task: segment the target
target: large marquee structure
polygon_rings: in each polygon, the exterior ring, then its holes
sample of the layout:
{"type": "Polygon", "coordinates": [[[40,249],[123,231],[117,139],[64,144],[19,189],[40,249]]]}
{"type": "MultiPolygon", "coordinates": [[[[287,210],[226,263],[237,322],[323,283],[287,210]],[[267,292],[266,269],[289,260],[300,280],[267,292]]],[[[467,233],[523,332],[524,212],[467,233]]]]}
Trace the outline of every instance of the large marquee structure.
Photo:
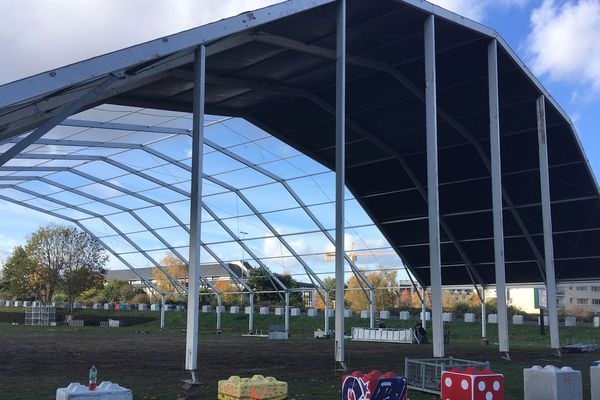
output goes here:
{"type": "MultiPolygon", "coordinates": [[[[598,187],[570,119],[495,31],[421,0],[291,0],[14,82],[0,87],[0,165],[3,171],[0,199],[19,202],[13,192],[29,190],[21,185],[36,172],[74,171],[70,162],[108,164],[191,199],[190,215],[181,219],[157,197],[132,192],[127,195],[162,209],[189,235],[189,245],[180,257],[190,262],[189,282],[200,282],[199,250],[212,251],[201,239],[201,220],[206,213],[219,224],[220,218],[204,201],[202,179],[236,194],[318,284],[320,278],[239,188],[203,171],[204,144],[283,187],[327,239],[336,245],[336,304],[343,303],[344,265],[362,276],[344,250],[344,184],[368,214],[420,286],[432,289],[434,356],[443,356],[441,285],[497,286],[500,351],[509,352],[505,291],[506,283],[539,283],[547,285],[552,348],[558,348],[558,322],[555,297],[557,281],[585,280],[600,277],[600,224],[598,187]],[[207,138],[205,114],[242,118],[336,172],[335,233],[323,226],[287,180],[207,138]],[[191,130],[70,118],[79,111],[100,109],[106,105],[192,113],[191,130]],[[126,165],[107,149],[135,150],[191,174],[191,190],[126,165]],[[181,162],[152,135],[192,136],[191,164],[181,162]],[[92,128],[93,135],[83,141],[48,137],[57,126],[92,128]],[[91,148],[84,156],[40,151],[45,145],[91,148]],[[122,142],[110,134],[119,129],[139,133],[135,142],[122,142]],[[33,159],[63,161],[64,165],[42,166],[18,162],[33,159]]],[[[198,285],[189,285],[187,369],[196,371],[198,285]]],[[[126,212],[165,246],[179,252],[128,206],[116,205],[88,194],[89,199],[126,212]]],[[[336,362],[344,364],[343,307],[336,307],[336,362]]],[[[252,257],[252,250],[223,222],[222,228],[252,257]]],[[[101,184],[107,181],[79,170],[79,177],[101,184]]],[[[85,197],[56,178],[51,184],[85,197]]],[[[72,212],[90,213],[60,199],[72,212]]],[[[113,223],[100,213],[96,214],[106,224],[113,223]]],[[[257,263],[268,271],[258,256],[257,263]]],[[[112,184],[121,193],[124,187],[112,184]]]]}

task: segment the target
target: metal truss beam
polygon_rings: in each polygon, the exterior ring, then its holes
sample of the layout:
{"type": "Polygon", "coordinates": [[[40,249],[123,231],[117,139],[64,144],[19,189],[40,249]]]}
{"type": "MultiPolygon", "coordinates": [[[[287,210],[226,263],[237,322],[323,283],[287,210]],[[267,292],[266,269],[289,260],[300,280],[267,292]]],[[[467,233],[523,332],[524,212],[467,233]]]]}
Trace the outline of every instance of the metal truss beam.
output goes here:
{"type": "MultiPolygon", "coordinates": [[[[81,176],[93,182],[105,185],[110,188],[131,196],[148,202],[163,209],[172,218],[189,233],[189,228],[182,222],[163,204],[140,194],[99,179],[91,175],[69,167],[28,167],[32,170],[60,172],[71,172],[81,176]]],[[[67,191],[90,199],[120,210],[130,214],[144,225],[146,226],[145,222],[139,217],[134,216],[135,212],[129,209],[111,201],[102,199],[80,190],[71,188],[58,182],[42,177],[19,177],[22,179],[28,179],[33,178],[67,191]]],[[[210,207],[204,204],[204,208],[230,235],[261,267],[269,276],[272,281],[276,281],[285,290],[289,290],[248,247],[222,222],[210,207]]],[[[83,158],[87,160],[106,161],[106,157],[100,156],[88,156],[64,155],[60,158],[67,159],[78,159],[83,158]]],[[[133,170],[131,173],[142,177],[146,176],[137,171],[133,170]]],[[[112,164],[119,167],[123,164],[110,159],[112,164]]],[[[162,186],[168,189],[173,188],[163,182],[162,186]]],[[[189,197],[189,192],[181,190],[183,195],[189,197]]],[[[222,266],[231,273],[231,269],[223,263],[222,266]]],[[[16,167],[0,167],[12,169],[16,167]]],[[[203,244],[206,250],[209,246],[203,244]]],[[[275,290],[278,287],[273,283],[275,290]]],[[[211,255],[215,253],[210,250],[211,255]]],[[[0,177],[1,180],[7,177],[0,177]]],[[[249,288],[246,284],[244,287],[249,288]]],[[[188,168],[187,164],[183,164],[188,168]]],[[[215,260],[219,260],[218,256],[215,260]]]]}
{"type": "Polygon", "coordinates": [[[100,238],[98,237],[86,227],[78,221],[65,215],[38,207],[24,202],[20,202],[7,196],[1,195],[0,193],[0,199],[42,213],[75,224],[99,242],[102,246],[139,277],[145,284],[153,289],[162,296],[164,296],[165,292],[147,280],[128,262],[124,259],[109,246],[100,238]]]}
{"type": "MultiPolygon", "coordinates": [[[[271,84],[259,83],[241,79],[232,79],[230,84],[239,85],[257,90],[263,90],[274,93],[307,98],[313,102],[331,115],[335,116],[335,108],[316,95],[304,90],[290,87],[271,84]]],[[[426,200],[427,196],[426,191],[402,155],[397,151],[350,118],[346,118],[346,124],[359,133],[364,137],[372,141],[383,150],[390,154],[392,158],[399,161],[401,165],[415,185],[421,196],[426,200]]],[[[477,289],[476,281],[485,288],[486,284],[473,267],[472,263],[466,253],[455,239],[457,249],[464,261],[474,285],[477,289]]],[[[448,236],[455,238],[453,234],[445,222],[441,220],[442,227],[448,236]]],[[[229,78],[214,79],[223,84],[231,79],[229,78]]],[[[410,265],[400,252],[399,254],[406,266],[410,265]]],[[[372,286],[363,275],[362,280],[370,287],[372,286]]],[[[361,273],[357,268],[359,275],[361,273]]]]}
{"type": "MultiPolygon", "coordinates": [[[[348,63],[370,69],[386,72],[392,76],[420,100],[425,102],[425,94],[422,89],[416,85],[399,71],[394,65],[365,57],[348,55],[348,63]]],[[[257,41],[283,47],[316,56],[331,59],[335,59],[336,55],[334,50],[306,44],[298,41],[279,36],[263,33],[258,33],[255,37],[257,41]]],[[[438,108],[438,117],[442,120],[447,123],[468,141],[474,145],[476,150],[487,169],[491,172],[491,162],[481,145],[467,129],[442,108],[438,108]]],[[[502,196],[504,201],[509,207],[519,227],[523,232],[538,261],[538,265],[544,279],[543,268],[543,258],[537,247],[531,238],[525,225],[521,217],[514,209],[514,204],[506,190],[502,187],[502,196]]]]}
{"type": "MultiPolygon", "coordinates": [[[[205,138],[204,143],[210,147],[281,184],[325,235],[333,245],[335,242],[332,236],[310,210],[304,202],[284,179],[242,157],[210,140],[205,138]]],[[[69,126],[84,127],[103,129],[115,129],[172,134],[179,134],[190,135],[190,130],[179,128],[157,127],[149,127],[131,124],[107,123],[77,120],[67,120],[63,125],[69,126]]],[[[145,146],[139,146],[144,150],[170,163],[178,166],[190,172],[190,167],[186,164],[173,159],[169,157],[165,159],[165,155],[158,152],[145,146]]],[[[320,286],[327,290],[324,284],[312,271],[305,262],[299,261],[307,271],[311,275],[313,276],[320,286]]],[[[356,272],[363,275],[355,264],[346,253],[344,258],[356,272]]],[[[369,289],[373,289],[372,284],[362,275],[361,279],[366,284],[369,289]]],[[[128,148],[138,148],[138,146],[122,143],[128,148]]],[[[125,169],[117,165],[110,158],[106,161],[120,168],[125,169]]],[[[94,145],[102,146],[102,142],[94,142],[94,145]]],[[[72,145],[81,145],[85,147],[86,143],[78,143],[72,145]]],[[[186,79],[192,75],[186,73],[186,79]]],[[[64,144],[62,140],[55,144],[64,144]]],[[[120,144],[114,147],[121,147],[120,144]]],[[[214,123],[219,123],[223,121],[218,121],[214,123]]]]}
{"type": "MultiPolygon", "coordinates": [[[[121,238],[125,240],[137,250],[141,254],[163,272],[169,280],[180,288],[185,291],[185,287],[181,284],[177,278],[172,275],[151,257],[126,235],[121,231],[110,221],[102,215],[91,211],[68,203],[39,193],[28,189],[27,189],[14,185],[11,188],[37,197],[46,201],[52,202],[57,204],[92,216],[99,219],[116,232],[121,238]]],[[[129,210],[128,213],[142,224],[158,239],[160,235],[156,234],[134,211],[129,210]]],[[[88,195],[87,197],[95,201],[105,204],[103,200],[92,195],[88,195]]]]}
{"type": "MultiPolygon", "coordinates": [[[[100,219],[118,233],[118,236],[124,236],[112,227],[115,226],[102,215],[94,212],[59,200],[16,185],[0,185],[0,187],[8,187],[43,199],[47,201],[53,202],[62,206],[73,209],[100,219]]],[[[189,267],[188,261],[177,249],[170,245],[166,239],[146,223],[144,219],[139,216],[134,210],[126,209],[122,209],[137,221],[150,233],[187,266],[189,267]]],[[[202,243],[202,247],[206,249],[209,253],[230,275],[233,280],[248,290],[253,291],[250,287],[242,281],[238,277],[227,264],[222,261],[206,244],[202,243]]],[[[218,295],[222,295],[221,291],[211,282],[204,277],[200,279],[218,295]]],[[[94,196],[88,196],[87,198],[112,207],[113,203],[101,199],[94,196]]],[[[179,280],[174,276],[165,273],[170,280],[181,288],[185,289],[183,285],[179,284],[179,280]],[[174,278],[177,282],[173,281],[174,278]]],[[[189,229],[174,215],[169,215],[177,220],[175,221],[189,233],[189,229]]]]}
{"type": "Polygon", "coordinates": [[[33,143],[58,125],[62,121],[82,108],[87,104],[94,101],[97,97],[117,81],[120,78],[114,75],[110,76],[88,91],[84,95],[70,103],[59,113],[51,118],[6,151],[0,155],[0,166],[2,166],[16,155],[20,153],[33,143]]]}

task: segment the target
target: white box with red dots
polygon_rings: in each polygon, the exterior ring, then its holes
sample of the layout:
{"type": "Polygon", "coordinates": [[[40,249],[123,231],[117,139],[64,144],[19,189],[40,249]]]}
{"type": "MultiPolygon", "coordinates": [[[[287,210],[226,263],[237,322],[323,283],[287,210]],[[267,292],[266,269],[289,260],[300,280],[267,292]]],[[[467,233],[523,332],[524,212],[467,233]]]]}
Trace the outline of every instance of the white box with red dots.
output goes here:
{"type": "Polygon", "coordinates": [[[464,370],[458,369],[453,369],[442,372],[442,400],[504,400],[504,378],[502,374],[495,373],[490,370],[477,370],[472,368],[468,368],[464,370]]]}

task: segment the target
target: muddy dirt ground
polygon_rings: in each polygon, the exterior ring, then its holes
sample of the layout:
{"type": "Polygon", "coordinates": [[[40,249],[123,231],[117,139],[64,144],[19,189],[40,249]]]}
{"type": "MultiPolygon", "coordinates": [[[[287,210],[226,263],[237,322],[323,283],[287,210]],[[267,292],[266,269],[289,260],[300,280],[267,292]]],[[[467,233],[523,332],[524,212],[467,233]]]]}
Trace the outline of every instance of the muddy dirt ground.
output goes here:
{"type": "MultiPolygon", "coordinates": [[[[4,324],[0,330],[0,399],[54,399],[56,388],[65,386],[70,382],[85,382],[91,364],[96,364],[100,381],[109,380],[133,389],[136,399],[175,399],[181,388],[180,380],[188,377],[183,365],[185,345],[184,332],[162,332],[156,330],[141,335],[133,330],[111,330],[99,328],[49,328],[15,327],[4,324]]],[[[203,334],[200,339],[199,358],[202,399],[216,398],[217,381],[233,375],[248,376],[256,374],[274,376],[289,383],[289,399],[338,399],[341,373],[333,370],[333,342],[329,340],[298,339],[285,342],[270,342],[266,339],[227,335],[203,334]]],[[[536,364],[568,365],[586,371],[592,360],[599,356],[593,354],[564,356],[559,360],[548,351],[544,352],[537,348],[521,348],[513,350],[510,362],[502,359],[494,346],[466,345],[458,344],[449,346],[449,352],[455,357],[492,361],[492,369],[506,374],[507,399],[522,398],[522,368],[536,364]]],[[[346,347],[351,369],[366,371],[377,369],[403,373],[405,357],[425,357],[432,352],[428,345],[400,345],[377,343],[349,343],[346,347]]],[[[432,399],[436,396],[411,392],[411,399],[432,399]]],[[[584,386],[589,386],[588,377],[584,372],[584,386]]]]}

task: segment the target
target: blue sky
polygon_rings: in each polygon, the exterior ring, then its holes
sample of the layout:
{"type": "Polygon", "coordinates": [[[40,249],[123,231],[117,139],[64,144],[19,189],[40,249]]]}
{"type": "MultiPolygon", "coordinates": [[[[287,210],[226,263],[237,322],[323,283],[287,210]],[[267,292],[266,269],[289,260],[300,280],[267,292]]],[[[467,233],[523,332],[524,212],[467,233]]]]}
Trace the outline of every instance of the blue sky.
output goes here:
{"type": "MultiPolygon", "coordinates": [[[[79,1],[51,0],[43,2],[28,0],[16,2],[0,0],[0,12],[6,22],[0,26],[0,48],[4,59],[0,66],[0,84],[5,83],[56,67],[169,34],[272,3],[272,0],[232,0],[225,2],[182,0],[174,7],[172,2],[132,0],[125,2],[114,0],[79,1]]],[[[600,43],[600,0],[439,0],[435,3],[496,29],[525,62],[574,121],[587,155],[596,174],[600,171],[600,139],[598,133],[600,122],[600,43]]],[[[0,201],[0,261],[16,246],[24,241],[25,236],[50,219],[43,215],[0,201]]],[[[294,151],[279,143],[265,139],[264,146],[246,145],[235,150],[253,161],[266,162],[278,173],[294,175],[287,163],[276,158],[294,156],[294,151]],[[264,151],[277,145],[276,156],[264,151]]],[[[315,203],[332,197],[332,175],[322,174],[313,179],[293,181],[303,193],[308,193],[315,203]]],[[[229,146],[242,139],[231,132],[243,131],[249,135],[261,135],[260,131],[232,120],[212,128],[224,146],[229,146]]],[[[272,214],[273,221],[281,231],[292,233],[310,225],[295,210],[272,214]],[[283,221],[295,221],[286,226],[283,221]]],[[[379,247],[382,239],[370,228],[360,228],[364,231],[355,237],[349,235],[348,246],[358,241],[357,236],[366,240],[365,246],[379,247]]],[[[291,238],[303,253],[326,251],[321,247],[316,249],[313,244],[323,239],[291,238]]],[[[281,256],[280,264],[285,262],[284,252],[276,241],[264,241],[257,245],[263,252],[281,256]]],[[[217,204],[232,213],[239,213],[239,202],[223,195],[214,197],[217,204]]],[[[355,226],[366,223],[364,213],[349,199],[349,219],[356,220],[355,226]]],[[[325,221],[326,226],[331,226],[331,210],[328,204],[314,207],[325,221]]],[[[261,177],[230,173],[223,176],[233,182],[265,179],[261,177]]],[[[223,156],[213,153],[206,158],[215,160],[206,172],[218,174],[223,156]]],[[[304,170],[319,171],[319,165],[297,157],[304,170]]],[[[233,230],[251,233],[256,224],[243,222],[233,230]]],[[[177,171],[165,171],[166,167],[159,167],[155,172],[161,176],[177,177],[177,171]]],[[[189,123],[184,117],[176,120],[182,127],[189,123]]],[[[182,148],[174,145],[165,147],[167,152],[182,148]]],[[[145,166],[141,156],[133,164],[145,166]]],[[[184,160],[190,154],[172,154],[184,160]]],[[[248,189],[248,197],[256,197],[255,191],[248,189]]],[[[270,203],[263,201],[260,206],[269,209],[270,203]]],[[[120,177],[120,183],[132,178],[120,177]]]]}

